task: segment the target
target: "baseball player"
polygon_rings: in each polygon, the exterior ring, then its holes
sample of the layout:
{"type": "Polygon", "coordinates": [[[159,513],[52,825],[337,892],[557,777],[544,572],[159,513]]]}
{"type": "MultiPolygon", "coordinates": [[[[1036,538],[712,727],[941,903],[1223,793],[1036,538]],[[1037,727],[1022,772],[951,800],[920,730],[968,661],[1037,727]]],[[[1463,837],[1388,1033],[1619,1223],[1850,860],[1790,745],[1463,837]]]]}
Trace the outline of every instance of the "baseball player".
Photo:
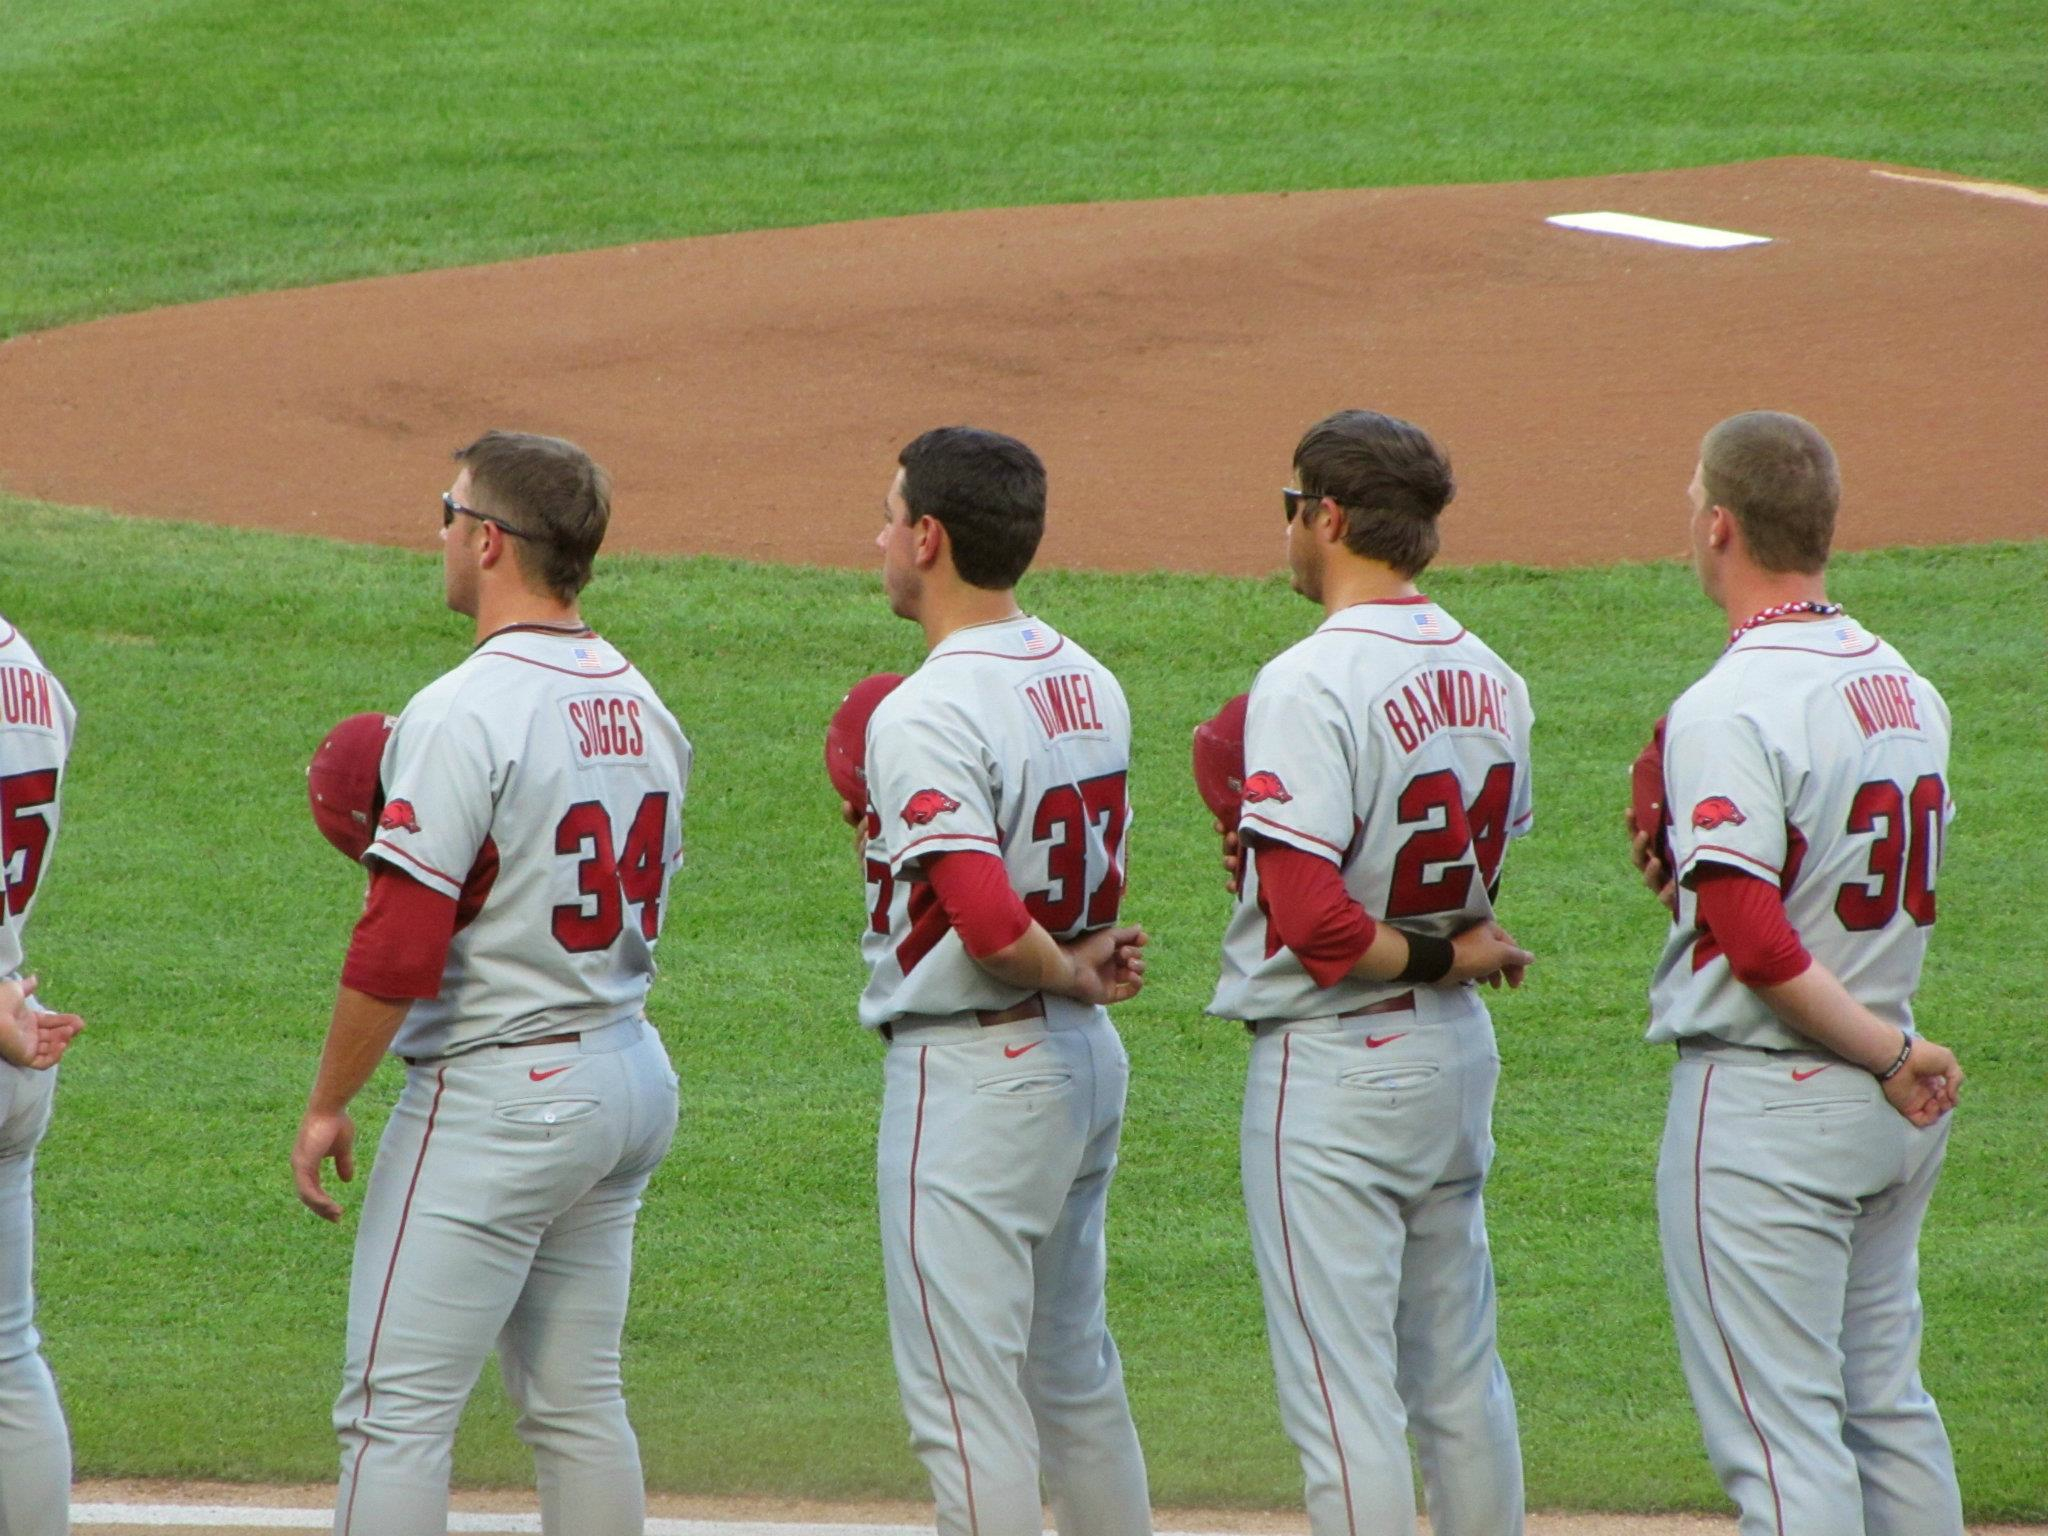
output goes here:
{"type": "Polygon", "coordinates": [[[0,1531],[10,1536],[55,1536],[69,1529],[70,1446],[62,1408],[33,1323],[33,1169],[36,1150],[51,1121],[57,1062],[82,1024],[76,1016],[49,1011],[33,998],[37,980],[22,975],[25,931],[58,834],[62,782],[75,727],[75,711],[63,687],[12,624],[0,616],[0,1531]]]}
{"type": "Polygon", "coordinates": [[[1495,1343],[1495,1299],[1481,1197],[1493,1149],[1489,1123],[1499,1064],[1489,1015],[1472,982],[1518,983],[1531,959],[1491,918],[1506,845],[1531,827],[1530,700],[1520,677],[1414,583],[1438,550],[1437,517],[1454,492],[1448,459],[1420,427],[1370,411],[1343,411],[1311,427],[1294,453],[1295,485],[1283,491],[1294,589],[1325,608],[1326,622],[1259,672],[1246,712],[1237,904],[1224,938],[1222,976],[1208,1011],[1245,1022],[1253,1035],[1241,1135],[1241,1169],[1284,1424],[1301,1454],[1311,1528],[1319,1536],[1384,1536],[1417,1528],[1408,1434],[1414,1437],[1437,1536],[1502,1536],[1523,1529],[1523,1485],[1514,1401],[1495,1343]]]}
{"type": "Polygon", "coordinates": [[[862,953],[872,969],[859,1017],[887,1041],[877,1181],[889,1316],[902,1404],[931,1481],[943,1536],[1035,1536],[1042,1528],[1041,1478],[1062,1536],[1142,1536],[1151,1529],[1145,1470],[1105,1312],[1104,1219],[1125,1101],[1129,1061],[1103,1005],[1134,996],[1142,983],[1142,929],[1118,925],[1128,826],[1129,713],[1116,678],[1072,639],[1019,610],[1012,590],[1033,557],[1045,522],[1045,469],[1028,446],[994,433],[956,426],[925,433],[903,449],[878,542],[891,610],[924,627],[929,658],[875,707],[865,738],[866,806],[847,804],[849,820],[865,819],[869,912],[862,953]]]}
{"type": "Polygon", "coordinates": [[[691,746],[646,679],[578,617],[577,599],[609,521],[608,479],[578,447],[555,439],[492,431],[456,455],[462,467],[441,505],[447,605],[475,620],[476,649],[407,704],[383,749],[368,902],[349,949],[326,1046],[291,1159],[300,1199],[330,1221],[341,1211],[321,1183],[325,1159],[351,1179],[354,1131],[346,1107],[389,1048],[409,1069],[371,1173],[355,1245],[343,1386],[334,1413],[342,1451],[335,1529],[339,1536],[439,1536],[446,1528],[451,1446],[461,1408],[493,1346],[536,1466],[544,1529],[559,1536],[638,1536],[645,1515],[640,1460],[620,1388],[620,1348],[635,1219],[646,1182],[668,1148],[677,1119],[677,1079],[643,1011],[679,841],[691,746]]]}
{"type": "Polygon", "coordinates": [[[1663,803],[1671,809],[1669,870],[1640,832],[1636,857],[1653,889],[1668,889],[1675,918],[1652,983],[1650,1039],[1679,1045],[1657,1181],[1663,1256],[1683,1366],[1713,1466],[1752,1536],[1960,1536],[1960,1497],[1943,1424],[1917,1373],[1922,1314],[1916,1285],[1918,1232],[1938,1174],[1962,1072],[1950,1051],[1914,1034],[1911,1003],[1935,916],[1935,881],[1952,804],[1948,789],[1949,713],[1939,693],[1889,645],[1826,600],[1824,576],[1840,491],[1835,458],[1822,434],[1795,416],[1760,411],[1730,418],[1707,433],[1689,490],[1692,550],[1702,586],[1731,624],[1728,650],[1671,710],[1663,739],[1663,803]]]}

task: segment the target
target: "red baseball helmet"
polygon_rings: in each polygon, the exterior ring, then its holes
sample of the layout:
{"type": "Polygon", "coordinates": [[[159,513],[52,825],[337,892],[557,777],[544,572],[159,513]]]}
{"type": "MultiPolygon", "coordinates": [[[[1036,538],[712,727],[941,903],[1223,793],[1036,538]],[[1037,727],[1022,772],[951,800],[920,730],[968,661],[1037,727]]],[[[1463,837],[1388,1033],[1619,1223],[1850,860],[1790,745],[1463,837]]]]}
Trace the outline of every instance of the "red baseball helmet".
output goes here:
{"type": "Polygon", "coordinates": [[[1197,726],[1193,734],[1193,768],[1196,786],[1209,810],[1228,829],[1235,829],[1239,818],[1245,769],[1244,740],[1248,694],[1239,694],[1227,702],[1213,718],[1197,726]]]}
{"type": "Polygon", "coordinates": [[[878,705],[905,680],[901,674],[883,673],[864,678],[849,690],[829,721],[825,737],[825,765],[834,789],[843,800],[861,810],[867,806],[868,794],[864,769],[866,729],[878,705]]]}
{"type": "Polygon", "coordinates": [[[352,715],[335,726],[317,747],[307,770],[308,795],[314,823],[325,838],[352,861],[360,861],[374,837],[384,797],[379,777],[382,756],[396,717],[374,712],[352,715]]]}

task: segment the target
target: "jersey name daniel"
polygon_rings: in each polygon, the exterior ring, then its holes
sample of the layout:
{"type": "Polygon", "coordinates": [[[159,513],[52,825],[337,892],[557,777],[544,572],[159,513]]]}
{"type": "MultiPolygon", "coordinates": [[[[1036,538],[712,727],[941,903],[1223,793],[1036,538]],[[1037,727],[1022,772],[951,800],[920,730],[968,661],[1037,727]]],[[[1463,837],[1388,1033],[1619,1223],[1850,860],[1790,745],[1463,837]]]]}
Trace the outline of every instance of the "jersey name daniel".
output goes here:
{"type": "Polygon", "coordinates": [[[10,666],[0,668],[0,722],[10,726],[38,728],[47,731],[56,731],[57,725],[51,680],[48,674],[29,668],[10,666]]]}
{"type": "Polygon", "coordinates": [[[1872,672],[1853,677],[1839,685],[1838,692],[1848,708],[1862,737],[1867,740],[1889,731],[1900,731],[1917,734],[1923,733],[1919,702],[1908,674],[1888,672],[1872,672]]]}
{"type": "Polygon", "coordinates": [[[1106,734],[1091,677],[1083,671],[1041,677],[1022,685],[1020,691],[1049,741],[1066,734],[1106,734]]]}
{"type": "Polygon", "coordinates": [[[1509,739],[1509,689],[1504,681],[1488,673],[1464,667],[1431,667],[1413,672],[1378,701],[1394,736],[1404,753],[1412,753],[1438,732],[1446,729],[1487,730],[1505,741],[1509,739]]]}
{"type": "Polygon", "coordinates": [[[641,701],[625,695],[591,695],[567,701],[563,707],[570,733],[572,758],[579,766],[600,761],[631,761],[644,759],[646,740],[641,721],[641,701]]]}

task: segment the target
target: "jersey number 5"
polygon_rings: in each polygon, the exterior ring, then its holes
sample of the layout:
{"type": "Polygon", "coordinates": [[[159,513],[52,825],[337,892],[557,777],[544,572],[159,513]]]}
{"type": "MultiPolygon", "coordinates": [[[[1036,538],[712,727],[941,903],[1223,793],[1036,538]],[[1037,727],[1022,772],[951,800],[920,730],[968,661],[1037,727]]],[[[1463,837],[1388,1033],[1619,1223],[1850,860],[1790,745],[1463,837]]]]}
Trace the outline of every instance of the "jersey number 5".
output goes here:
{"type": "Polygon", "coordinates": [[[8,916],[21,916],[36,893],[50,834],[50,822],[46,816],[33,813],[55,801],[57,790],[57,770],[42,769],[0,778],[0,903],[8,916]],[[23,866],[17,878],[12,872],[17,855],[23,866]]]}
{"type": "Polygon", "coordinates": [[[1417,776],[1402,791],[1396,804],[1400,825],[1420,827],[1405,842],[1395,858],[1386,916],[1391,919],[1455,912],[1467,906],[1474,868],[1464,862],[1469,852],[1485,886],[1491,887],[1497,878],[1504,852],[1514,773],[1513,763],[1499,763],[1490,768],[1470,806],[1463,804],[1459,777],[1448,768],[1417,776]],[[1431,865],[1447,866],[1433,879],[1426,875],[1431,865]]]}
{"type": "Polygon", "coordinates": [[[1128,817],[1126,773],[1116,772],[1052,788],[1042,797],[1031,823],[1033,841],[1050,844],[1047,855],[1048,888],[1026,894],[1023,901],[1030,915],[1055,938],[1064,939],[1081,932],[1110,926],[1115,922],[1123,890],[1121,845],[1128,817]],[[1092,893],[1086,889],[1088,829],[1099,822],[1107,867],[1092,893]]]}
{"type": "Polygon", "coordinates": [[[564,949],[579,953],[603,950],[615,942],[623,930],[625,904],[638,905],[641,936],[651,941],[659,932],[668,792],[650,792],[643,798],[629,828],[622,851],[615,855],[611,819],[602,801],[586,801],[573,804],[557,825],[554,848],[559,855],[576,856],[580,900],[553,907],[552,932],[564,949]]]}
{"type": "Polygon", "coordinates": [[[1941,775],[1921,775],[1909,795],[1891,780],[1873,780],[1860,785],[1852,801],[1846,829],[1851,834],[1874,833],[1881,822],[1884,830],[1870,845],[1867,879],[1846,881],[1837,892],[1835,910],[1840,921],[1849,931],[1869,931],[1887,927],[1902,905],[1916,925],[1926,927],[1936,921],[1935,872],[1940,860],[1946,792],[1941,775]]]}

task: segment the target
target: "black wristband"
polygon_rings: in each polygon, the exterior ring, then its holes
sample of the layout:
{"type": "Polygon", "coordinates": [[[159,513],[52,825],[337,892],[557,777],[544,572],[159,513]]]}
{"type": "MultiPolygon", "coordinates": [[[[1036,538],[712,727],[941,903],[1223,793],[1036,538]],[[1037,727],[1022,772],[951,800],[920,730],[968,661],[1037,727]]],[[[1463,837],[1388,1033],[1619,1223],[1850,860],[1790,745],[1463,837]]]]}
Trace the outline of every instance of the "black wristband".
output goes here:
{"type": "Polygon", "coordinates": [[[1407,963],[1395,979],[1400,982],[1430,984],[1438,982],[1450,972],[1456,958],[1452,941],[1403,929],[1398,929],[1406,939],[1409,947],[1407,963]]]}
{"type": "Polygon", "coordinates": [[[1902,1030],[1902,1043],[1898,1055],[1885,1071],[1875,1074],[1880,1082],[1888,1082],[1902,1070],[1911,1054],[1913,1038],[1910,1032],[1902,1030]]]}

